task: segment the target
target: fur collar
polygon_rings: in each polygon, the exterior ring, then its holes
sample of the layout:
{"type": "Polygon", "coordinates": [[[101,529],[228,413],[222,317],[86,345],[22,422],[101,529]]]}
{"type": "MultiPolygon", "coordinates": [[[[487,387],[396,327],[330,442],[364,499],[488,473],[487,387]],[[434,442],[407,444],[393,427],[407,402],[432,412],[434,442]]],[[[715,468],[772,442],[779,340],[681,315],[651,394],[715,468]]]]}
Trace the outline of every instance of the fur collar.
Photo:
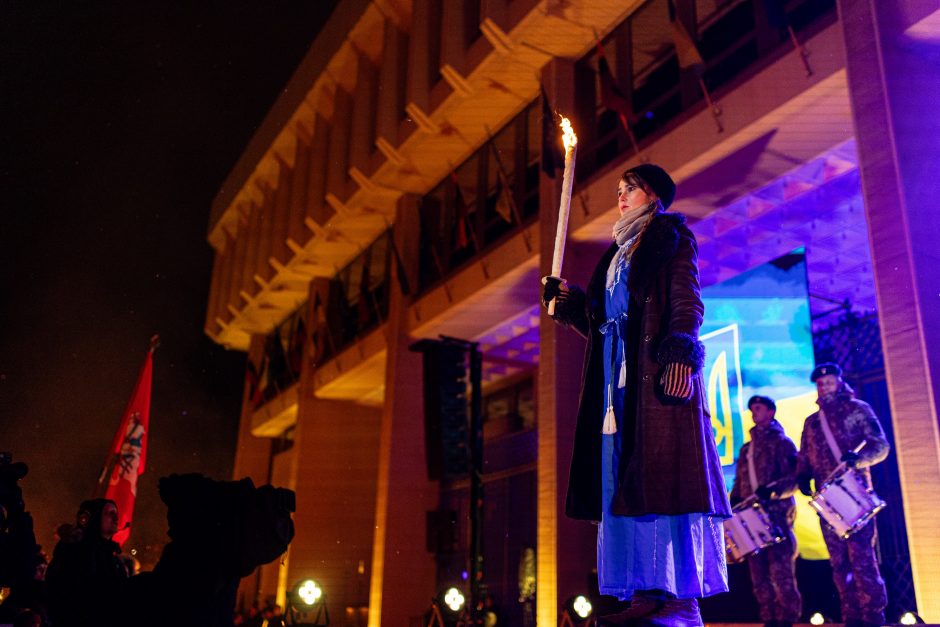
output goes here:
{"type": "Polygon", "coordinates": [[[631,294],[638,297],[647,295],[652,280],[662,266],[669,262],[675,255],[678,249],[679,235],[679,229],[685,222],[685,217],[677,213],[660,213],[655,216],[652,222],[643,235],[640,243],[631,260],[628,278],[628,288],[631,294]]]}
{"type": "MultiPolygon", "coordinates": [[[[644,233],[639,245],[630,262],[628,278],[628,287],[631,297],[646,297],[651,282],[661,267],[670,261],[678,250],[679,234],[680,228],[684,228],[685,218],[681,213],[658,213],[644,233]]],[[[595,269],[589,284],[588,294],[590,310],[596,312],[603,311],[605,278],[607,269],[617,249],[617,245],[613,243],[603,255],[595,269]]]]}

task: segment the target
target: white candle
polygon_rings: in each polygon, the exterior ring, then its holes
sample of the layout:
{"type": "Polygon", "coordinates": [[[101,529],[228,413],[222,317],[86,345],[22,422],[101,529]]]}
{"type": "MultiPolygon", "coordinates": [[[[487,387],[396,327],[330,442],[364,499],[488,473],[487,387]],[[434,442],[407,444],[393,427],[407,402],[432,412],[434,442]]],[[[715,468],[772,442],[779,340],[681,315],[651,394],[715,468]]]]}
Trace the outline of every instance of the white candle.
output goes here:
{"type": "MultiPolygon", "coordinates": [[[[560,278],[565,247],[575,167],[577,148],[577,137],[572,128],[570,122],[567,118],[562,117],[560,125],[564,132],[563,139],[565,147],[565,162],[556,234],[552,264],[551,276],[560,278]]],[[[555,299],[549,303],[548,310],[549,316],[554,314],[555,299]]]]}

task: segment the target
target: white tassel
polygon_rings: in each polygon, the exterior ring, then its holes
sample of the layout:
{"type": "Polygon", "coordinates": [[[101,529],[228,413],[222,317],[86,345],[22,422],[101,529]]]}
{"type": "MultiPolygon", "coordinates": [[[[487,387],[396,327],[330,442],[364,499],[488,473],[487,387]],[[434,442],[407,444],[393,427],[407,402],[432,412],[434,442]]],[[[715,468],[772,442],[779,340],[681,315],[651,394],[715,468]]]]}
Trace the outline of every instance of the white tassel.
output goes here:
{"type": "Polygon", "coordinates": [[[626,382],[627,368],[625,354],[625,348],[623,353],[618,381],[618,388],[621,389],[625,388],[626,382]]]}
{"type": "Polygon", "coordinates": [[[602,434],[609,435],[617,433],[616,421],[613,407],[609,405],[605,415],[605,417],[602,429],[602,434]]]}
{"type": "Polygon", "coordinates": [[[608,386],[608,399],[607,408],[602,428],[602,434],[609,435],[617,433],[616,419],[614,410],[612,404],[611,386],[608,386]]]}

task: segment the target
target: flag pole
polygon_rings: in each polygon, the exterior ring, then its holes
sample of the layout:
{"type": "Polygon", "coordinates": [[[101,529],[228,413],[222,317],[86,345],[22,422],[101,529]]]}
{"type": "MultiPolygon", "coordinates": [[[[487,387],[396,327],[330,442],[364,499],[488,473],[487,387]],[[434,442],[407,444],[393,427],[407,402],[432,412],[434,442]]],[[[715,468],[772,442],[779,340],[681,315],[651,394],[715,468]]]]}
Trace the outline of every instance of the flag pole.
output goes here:
{"type": "Polygon", "coordinates": [[[791,40],[796,50],[799,52],[801,60],[805,68],[807,77],[811,77],[813,75],[813,71],[808,61],[809,53],[799,41],[791,25],[787,24],[787,30],[791,40]]]}
{"type": "Polygon", "coordinates": [[[723,127],[719,118],[722,112],[720,108],[712,99],[701,75],[698,75],[697,78],[707,104],[712,114],[717,127],[718,133],[723,132],[723,127]]]}
{"type": "Polygon", "coordinates": [[[640,152],[637,141],[633,132],[627,120],[625,115],[623,113],[619,113],[618,116],[621,123],[627,134],[630,141],[635,154],[639,157],[640,156],[640,152]]]}

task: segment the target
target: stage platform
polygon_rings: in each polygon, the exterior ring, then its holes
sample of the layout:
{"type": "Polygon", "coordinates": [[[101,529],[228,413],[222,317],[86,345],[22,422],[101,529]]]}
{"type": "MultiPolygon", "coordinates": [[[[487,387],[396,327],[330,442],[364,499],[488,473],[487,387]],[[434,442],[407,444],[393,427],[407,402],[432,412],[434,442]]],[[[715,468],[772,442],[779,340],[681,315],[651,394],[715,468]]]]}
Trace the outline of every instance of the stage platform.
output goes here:
{"type": "MultiPolygon", "coordinates": [[[[749,623],[725,623],[705,622],[706,627],[763,627],[763,623],[759,622],[749,623]]],[[[824,623],[822,627],[844,627],[844,623],[824,623]]],[[[794,625],[794,627],[815,627],[808,623],[799,623],[794,625]]],[[[940,627],[940,624],[926,624],[920,623],[921,627],[940,627]]],[[[892,623],[888,625],[897,625],[897,623],[892,623]]]]}

